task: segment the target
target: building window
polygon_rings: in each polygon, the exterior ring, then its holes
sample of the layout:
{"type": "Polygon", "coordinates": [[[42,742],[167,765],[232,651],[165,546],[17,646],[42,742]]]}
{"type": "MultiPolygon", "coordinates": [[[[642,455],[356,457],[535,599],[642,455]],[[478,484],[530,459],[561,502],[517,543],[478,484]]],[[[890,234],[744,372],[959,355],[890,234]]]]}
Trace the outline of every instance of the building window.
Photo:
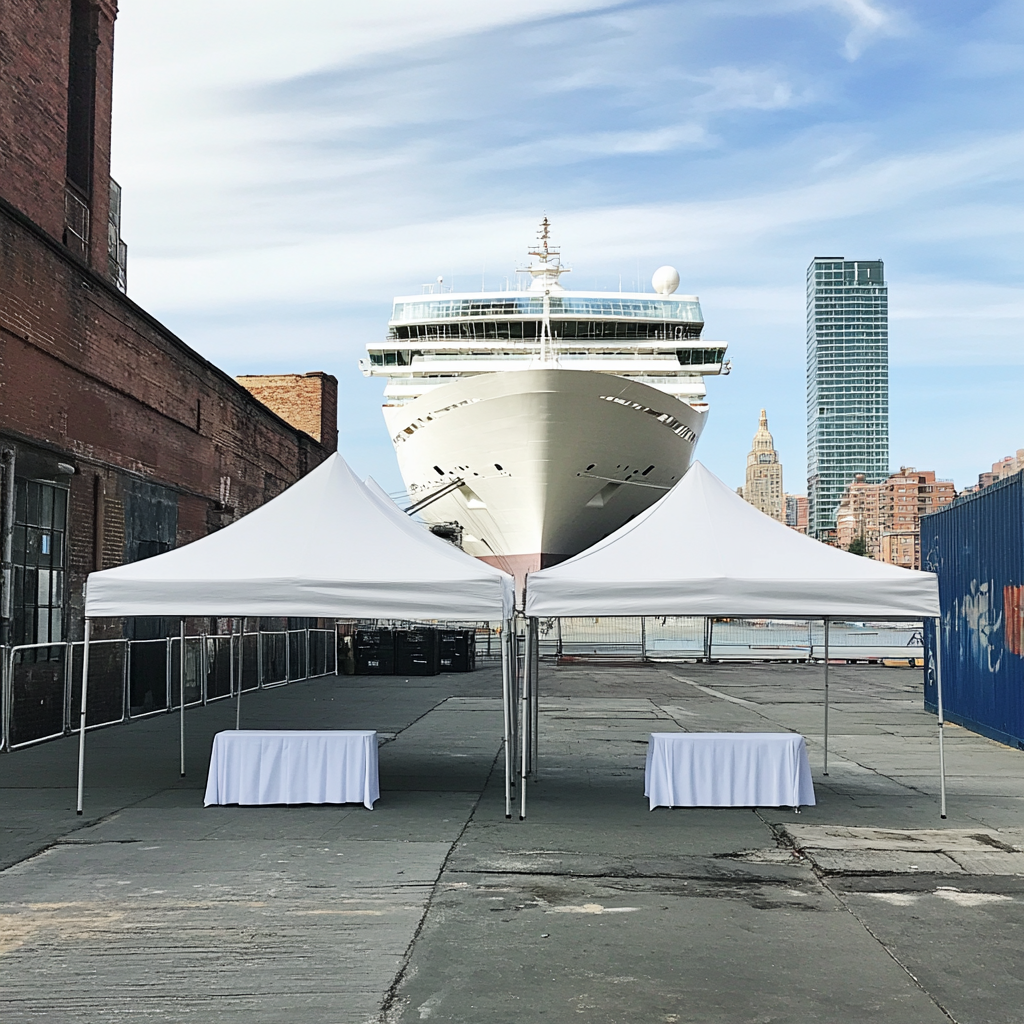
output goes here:
{"type": "Polygon", "coordinates": [[[91,197],[95,126],[96,54],[98,43],[98,15],[90,0],[72,0],[71,11],[67,113],[66,176],[87,200],[91,197]]]}
{"type": "Polygon", "coordinates": [[[15,517],[12,541],[13,595],[12,644],[57,643],[64,639],[64,618],[65,543],[68,497],[67,489],[43,482],[15,479],[15,517]]]}

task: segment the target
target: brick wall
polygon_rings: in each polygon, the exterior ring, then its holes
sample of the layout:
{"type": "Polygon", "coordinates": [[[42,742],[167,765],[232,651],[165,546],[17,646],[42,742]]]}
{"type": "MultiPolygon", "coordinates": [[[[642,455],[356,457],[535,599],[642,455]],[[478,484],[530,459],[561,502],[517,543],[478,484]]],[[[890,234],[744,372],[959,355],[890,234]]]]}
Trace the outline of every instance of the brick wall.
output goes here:
{"type": "Polygon", "coordinates": [[[290,424],[317,440],[330,451],[337,451],[337,378],[319,371],[303,374],[249,375],[240,376],[235,379],[261,402],[290,424]]]}
{"type": "MultiPolygon", "coordinates": [[[[317,432],[328,439],[326,445],[286,422],[116,290],[102,275],[90,271],[19,213],[0,200],[0,413],[0,437],[54,465],[63,460],[78,469],[71,481],[68,566],[69,624],[80,621],[84,576],[98,566],[125,561],[123,494],[126,476],[171,488],[178,497],[177,543],[185,543],[207,534],[275,496],[336,449],[336,402],[321,402],[317,432]],[[101,487],[103,511],[98,529],[96,487],[101,487]],[[97,562],[97,541],[103,548],[97,562]]],[[[337,386],[333,376],[318,374],[299,377],[326,394],[337,386]]]]}

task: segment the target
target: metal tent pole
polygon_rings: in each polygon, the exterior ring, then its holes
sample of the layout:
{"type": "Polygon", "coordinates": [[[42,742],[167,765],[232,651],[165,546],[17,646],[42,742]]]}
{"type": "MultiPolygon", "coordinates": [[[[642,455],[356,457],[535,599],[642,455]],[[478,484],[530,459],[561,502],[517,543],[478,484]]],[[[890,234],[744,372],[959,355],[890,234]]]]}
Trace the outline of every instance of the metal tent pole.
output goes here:
{"type": "Polygon", "coordinates": [[[239,641],[238,668],[238,687],[236,695],[236,731],[240,729],[241,698],[244,678],[243,670],[244,634],[245,619],[244,615],[241,619],[241,625],[239,641]]]}
{"type": "Polygon", "coordinates": [[[829,706],[829,634],[830,622],[829,617],[824,617],[824,688],[825,692],[824,703],[824,768],[823,775],[828,777],[828,770],[829,706]]]}
{"type": "Polygon", "coordinates": [[[185,644],[185,634],[186,630],[184,616],[180,621],[180,648],[179,671],[179,688],[180,692],[179,723],[180,771],[180,776],[184,778],[186,773],[185,760],[185,644]]]}
{"type": "Polygon", "coordinates": [[[532,621],[532,630],[533,642],[532,646],[531,685],[530,689],[532,708],[531,731],[531,752],[530,767],[535,783],[537,779],[538,767],[539,733],[539,634],[538,621],[535,617],[532,621]]]}
{"type": "Polygon", "coordinates": [[[521,728],[520,733],[521,755],[520,780],[521,789],[520,796],[520,820],[524,820],[526,815],[528,757],[532,742],[530,734],[531,718],[530,695],[532,668],[531,648],[532,644],[532,619],[527,618],[524,651],[524,670],[522,679],[521,702],[521,728]]]}
{"type": "Polygon", "coordinates": [[[505,781],[505,819],[510,819],[512,815],[512,801],[511,778],[513,767],[513,757],[511,747],[511,703],[510,652],[511,620],[506,620],[501,639],[501,658],[503,698],[505,781]]]}
{"type": "Polygon", "coordinates": [[[84,804],[84,776],[88,679],[90,645],[92,621],[88,616],[85,620],[80,714],[77,809],[77,814],[82,816],[84,804]]]}
{"type": "Polygon", "coordinates": [[[946,795],[944,753],[944,719],[941,662],[942,636],[942,620],[939,616],[936,620],[935,634],[936,638],[935,649],[935,660],[937,695],[937,706],[940,774],[940,815],[941,819],[946,819],[946,795]]]}

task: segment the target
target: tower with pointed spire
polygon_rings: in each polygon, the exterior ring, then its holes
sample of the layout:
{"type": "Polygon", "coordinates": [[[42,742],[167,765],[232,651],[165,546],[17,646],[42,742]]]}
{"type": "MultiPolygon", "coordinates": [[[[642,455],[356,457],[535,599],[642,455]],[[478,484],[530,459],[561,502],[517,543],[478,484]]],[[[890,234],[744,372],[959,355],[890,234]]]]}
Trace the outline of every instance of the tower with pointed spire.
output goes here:
{"type": "Polygon", "coordinates": [[[742,496],[750,503],[777,521],[785,522],[785,502],[782,469],[768,425],[766,410],[762,408],[758,428],[753,439],[752,448],[747,457],[746,478],[742,496]]]}

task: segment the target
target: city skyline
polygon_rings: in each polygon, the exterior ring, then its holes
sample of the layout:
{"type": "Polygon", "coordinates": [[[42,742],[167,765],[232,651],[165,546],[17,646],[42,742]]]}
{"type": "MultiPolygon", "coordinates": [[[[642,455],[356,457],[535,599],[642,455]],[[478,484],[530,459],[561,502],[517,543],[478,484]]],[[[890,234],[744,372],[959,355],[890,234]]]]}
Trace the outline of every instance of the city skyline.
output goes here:
{"type": "Polygon", "coordinates": [[[388,490],[400,487],[375,388],[354,366],[366,343],[382,339],[392,299],[442,275],[458,288],[496,287],[511,275],[542,214],[548,214],[578,287],[627,288],[664,263],[680,269],[682,290],[700,294],[709,338],[728,340],[734,373],[710,384],[711,414],[697,456],[734,486],[742,483],[750,411],[769,406],[777,445],[789,455],[790,479],[804,478],[804,267],[817,252],[885,259],[890,286],[891,452],[898,461],[931,466],[963,488],[996,458],[1016,450],[1024,429],[1018,394],[1024,384],[1024,253],[1020,244],[1024,173],[1024,103],[1020,102],[1024,20],[1018,4],[849,0],[606,4],[528,0],[509,10],[465,2],[397,0],[386,9],[308,0],[282,26],[277,7],[262,0],[154,4],[124,0],[118,17],[113,175],[124,187],[123,234],[129,246],[128,294],[230,373],[287,372],[316,365],[340,378],[342,449],[362,473],[389,471],[388,490]]]}

